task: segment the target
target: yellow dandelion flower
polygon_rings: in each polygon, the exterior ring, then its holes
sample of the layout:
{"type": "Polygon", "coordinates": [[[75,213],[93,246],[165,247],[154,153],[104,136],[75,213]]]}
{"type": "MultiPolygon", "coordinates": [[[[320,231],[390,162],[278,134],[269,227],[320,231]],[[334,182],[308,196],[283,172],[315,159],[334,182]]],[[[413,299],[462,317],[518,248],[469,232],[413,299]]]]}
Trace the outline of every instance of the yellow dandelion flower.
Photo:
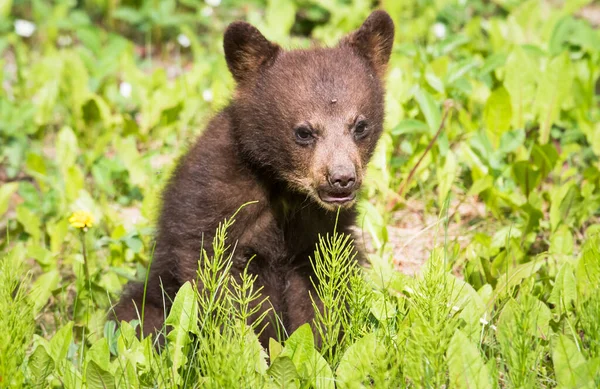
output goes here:
{"type": "Polygon", "coordinates": [[[95,221],[93,215],[89,212],[84,210],[80,210],[73,213],[73,214],[69,219],[70,224],[75,228],[84,229],[92,226],[95,221]]]}

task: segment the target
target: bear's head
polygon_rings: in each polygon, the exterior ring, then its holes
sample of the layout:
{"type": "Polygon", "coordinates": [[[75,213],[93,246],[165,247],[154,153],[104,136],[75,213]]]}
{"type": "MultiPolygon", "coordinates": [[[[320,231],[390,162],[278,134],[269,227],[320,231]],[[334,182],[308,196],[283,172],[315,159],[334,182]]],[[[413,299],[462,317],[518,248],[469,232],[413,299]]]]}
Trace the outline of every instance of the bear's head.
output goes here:
{"type": "Polygon", "coordinates": [[[244,22],[234,22],[227,29],[224,38],[224,48],[227,64],[237,83],[232,110],[234,136],[243,155],[248,161],[275,179],[285,183],[291,190],[307,195],[327,210],[335,210],[338,206],[349,207],[353,205],[367,165],[382,131],[384,112],[384,97],[383,78],[392,47],[394,35],[394,25],[388,14],[383,11],[374,11],[360,28],[344,38],[336,47],[286,51],[268,40],[253,26],[244,22]]]}

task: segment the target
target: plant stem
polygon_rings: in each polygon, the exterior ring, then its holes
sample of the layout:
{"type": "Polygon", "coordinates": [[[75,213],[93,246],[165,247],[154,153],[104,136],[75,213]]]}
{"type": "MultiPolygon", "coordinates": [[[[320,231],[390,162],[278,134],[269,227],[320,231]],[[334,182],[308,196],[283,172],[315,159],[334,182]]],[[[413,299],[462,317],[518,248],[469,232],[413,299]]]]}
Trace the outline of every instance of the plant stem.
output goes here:
{"type": "Polygon", "coordinates": [[[90,292],[90,296],[92,296],[91,280],[90,276],[89,269],[85,239],[85,231],[82,229],[80,232],[80,237],[82,245],[82,249],[84,261],[84,271],[86,280],[86,284],[88,285],[90,292]]]}
{"type": "MultiPolygon", "coordinates": [[[[420,158],[411,170],[407,178],[402,185],[398,191],[398,198],[400,198],[415,174],[418,168],[422,162],[425,157],[431,149],[441,133],[445,125],[446,120],[450,109],[454,107],[454,101],[449,99],[443,103],[443,112],[441,121],[436,133],[427,146],[420,158]]],[[[396,204],[398,200],[394,200],[389,208],[393,208],[396,204]]]]}

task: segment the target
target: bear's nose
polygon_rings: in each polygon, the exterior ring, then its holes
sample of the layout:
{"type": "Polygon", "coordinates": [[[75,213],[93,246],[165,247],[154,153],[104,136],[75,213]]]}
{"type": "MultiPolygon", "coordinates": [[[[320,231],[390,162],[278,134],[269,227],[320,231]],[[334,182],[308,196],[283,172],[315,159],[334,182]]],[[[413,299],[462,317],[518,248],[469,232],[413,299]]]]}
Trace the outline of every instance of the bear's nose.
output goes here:
{"type": "Polygon", "coordinates": [[[355,170],[353,166],[350,167],[340,166],[333,169],[329,172],[328,179],[329,184],[334,188],[339,189],[344,189],[348,190],[353,188],[355,184],[356,180],[355,170]]]}

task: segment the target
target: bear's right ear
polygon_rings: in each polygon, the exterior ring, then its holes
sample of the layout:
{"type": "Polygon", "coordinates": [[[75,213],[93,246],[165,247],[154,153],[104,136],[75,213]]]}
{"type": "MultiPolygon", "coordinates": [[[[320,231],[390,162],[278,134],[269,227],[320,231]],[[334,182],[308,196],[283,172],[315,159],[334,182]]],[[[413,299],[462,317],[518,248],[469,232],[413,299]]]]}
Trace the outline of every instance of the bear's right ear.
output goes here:
{"type": "Polygon", "coordinates": [[[225,56],[228,67],[234,78],[238,83],[250,78],[266,63],[274,58],[280,50],[279,46],[268,41],[260,32],[257,28],[248,23],[240,21],[236,21],[229,25],[224,35],[224,48],[225,56]]]}

